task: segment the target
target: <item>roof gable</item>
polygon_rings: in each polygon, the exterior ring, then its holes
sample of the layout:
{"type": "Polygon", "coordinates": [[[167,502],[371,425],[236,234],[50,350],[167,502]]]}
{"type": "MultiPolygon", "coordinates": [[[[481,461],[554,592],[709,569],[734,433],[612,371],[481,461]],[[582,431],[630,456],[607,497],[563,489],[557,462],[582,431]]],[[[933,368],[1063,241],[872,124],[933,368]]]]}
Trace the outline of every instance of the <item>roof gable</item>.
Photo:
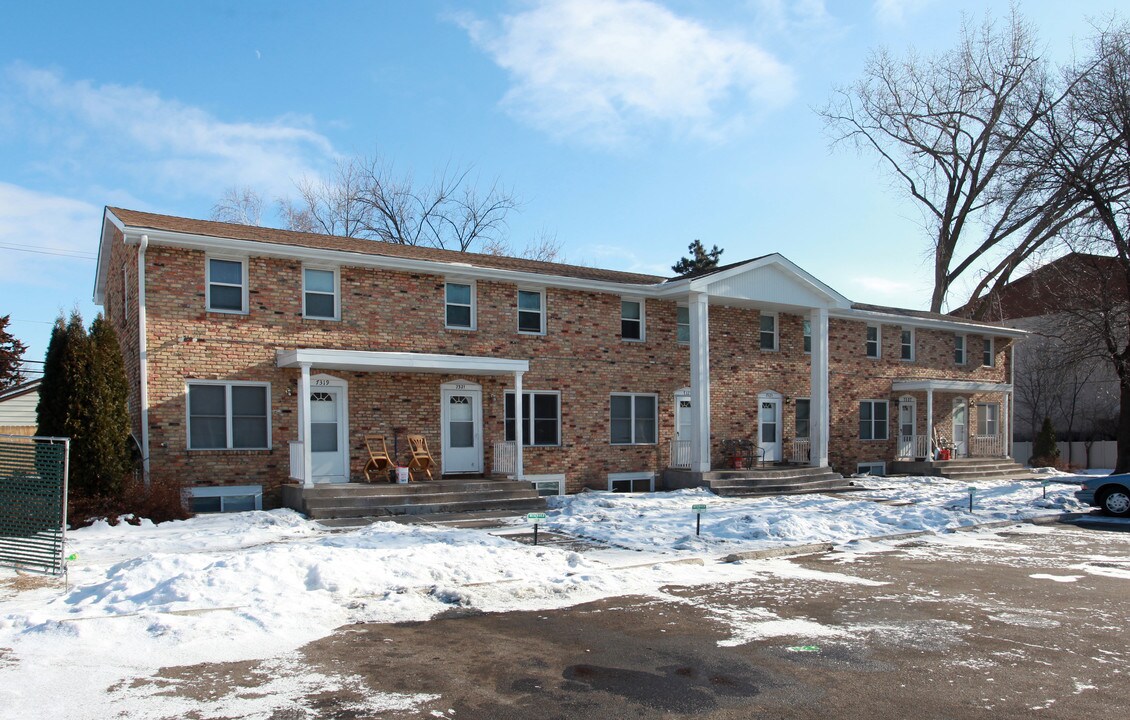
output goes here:
{"type": "MultiPolygon", "coordinates": [[[[706,273],[694,275],[685,280],[686,290],[707,292],[713,299],[724,302],[805,307],[846,308],[852,306],[849,300],[780,254],[775,253],[729,265],[706,273]]],[[[672,288],[684,284],[678,280],[668,283],[672,288]]]]}

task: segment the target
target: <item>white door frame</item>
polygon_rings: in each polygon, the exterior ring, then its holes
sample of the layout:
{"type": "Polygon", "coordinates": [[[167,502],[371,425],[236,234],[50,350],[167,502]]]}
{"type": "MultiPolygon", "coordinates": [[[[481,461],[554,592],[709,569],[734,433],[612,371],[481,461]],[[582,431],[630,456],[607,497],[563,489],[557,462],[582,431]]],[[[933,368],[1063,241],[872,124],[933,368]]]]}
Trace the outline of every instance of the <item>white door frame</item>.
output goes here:
{"type": "MultiPolygon", "coordinates": [[[[442,474],[483,473],[483,451],[482,388],[479,384],[465,380],[456,380],[440,385],[441,459],[441,470],[442,474]],[[454,450],[450,447],[450,441],[448,424],[449,418],[449,398],[453,395],[469,395],[472,399],[473,448],[454,450]],[[456,457],[457,453],[465,455],[462,462],[456,457]]],[[[516,398],[516,402],[520,402],[520,398],[516,398]]]]}
{"type": "Polygon", "coordinates": [[[674,394],[674,421],[673,436],[677,441],[690,442],[693,431],[693,400],[690,388],[683,388],[678,390],[674,394]],[[683,413],[690,413],[690,416],[685,418],[686,423],[689,428],[689,432],[685,437],[680,434],[680,426],[683,413]],[[685,410],[680,410],[680,401],[684,401],[692,403],[690,407],[685,410]]]}
{"type": "Polygon", "coordinates": [[[776,462],[783,459],[783,444],[782,440],[783,422],[782,414],[783,402],[783,395],[775,391],[762,391],[758,396],[758,402],[757,443],[763,452],[759,457],[766,462],[776,462]],[[776,439],[774,443],[768,446],[763,442],[763,433],[764,419],[762,411],[762,404],[770,402],[775,404],[775,411],[776,439]]]}
{"type": "MultiPolygon", "coordinates": [[[[338,449],[342,470],[341,474],[325,475],[317,475],[313,473],[313,462],[311,471],[313,483],[345,483],[349,481],[350,475],[348,390],[348,380],[326,374],[315,374],[310,376],[310,393],[331,391],[337,394],[338,449]]],[[[304,403],[299,403],[299,427],[306,427],[302,421],[301,414],[304,403]]],[[[313,455],[312,437],[304,439],[309,445],[313,455]]]]}
{"type": "Polygon", "coordinates": [[[951,414],[951,438],[954,448],[954,458],[966,457],[968,453],[969,423],[969,408],[967,400],[963,397],[954,398],[951,414]],[[963,421],[963,436],[959,442],[957,428],[958,408],[961,408],[963,421]]]}
{"type": "Polygon", "coordinates": [[[917,458],[917,402],[914,396],[901,396],[898,401],[899,405],[898,428],[899,445],[898,450],[899,457],[913,459],[917,458]],[[904,434],[904,409],[909,416],[909,424],[912,431],[908,434],[904,434]]]}

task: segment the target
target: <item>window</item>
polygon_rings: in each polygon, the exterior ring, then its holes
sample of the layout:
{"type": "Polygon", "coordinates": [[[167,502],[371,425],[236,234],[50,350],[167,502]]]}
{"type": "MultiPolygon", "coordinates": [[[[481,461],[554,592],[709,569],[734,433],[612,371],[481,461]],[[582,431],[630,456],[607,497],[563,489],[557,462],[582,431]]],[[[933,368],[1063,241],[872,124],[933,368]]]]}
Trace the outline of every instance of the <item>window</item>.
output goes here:
{"type": "Polygon", "coordinates": [[[518,332],[530,334],[545,334],[544,292],[538,290],[520,290],[517,295],[518,309],[518,332]]]}
{"type": "Polygon", "coordinates": [[[796,438],[810,438],[810,400],[799,398],[795,400],[795,434],[796,438]]]}
{"type": "Polygon", "coordinates": [[[548,496],[563,495],[565,487],[565,475],[561,474],[548,474],[544,475],[526,475],[524,479],[532,483],[539,496],[548,496]]]}
{"type": "Polygon", "coordinates": [[[129,269],[128,264],[123,264],[122,269],[122,320],[125,321],[128,319],[129,300],[129,269]]]}
{"type": "Polygon", "coordinates": [[[685,306],[677,306],[676,311],[676,337],[678,343],[690,343],[690,330],[689,307],[685,306]]]}
{"type": "Polygon", "coordinates": [[[465,329],[475,329],[475,321],[474,302],[475,298],[474,285],[467,283],[446,282],[445,287],[445,324],[446,328],[465,329]]]}
{"type": "Polygon", "coordinates": [[[868,325],[866,328],[866,334],[865,353],[867,358],[879,358],[881,350],[880,335],[880,327],[877,325],[868,325]]]}
{"type": "Polygon", "coordinates": [[[611,401],[610,444],[655,444],[657,440],[657,396],[653,394],[612,394],[611,401]]]}
{"type": "Polygon", "coordinates": [[[339,318],[338,311],[337,293],[338,283],[336,270],[328,269],[303,268],[303,315],[307,318],[335,320],[339,318]]]}
{"type": "Polygon", "coordinates": [[[760,327],[760,349],[764,351],[773,351],[777,350],[777,318],[776,314],[761,312],[759,321],[760,327]]]}
{"type": "Polygon", "coordinates": [[[860,402],[860,440],[888,440],[888,402],[884,400],[865,400],[860,402]]]}
{"type": "Polygon", "coordinates": [[[966,363],[966,339],[964,335],[954,335],[954,359],[956,364],[963,365],[966,363]]]}
{"type": "Polygon", "coordinates": [[[622,339],[627,340],[640,341],[644,340],[644,328],[643,305],[642,301],[622,300],[621,305],[621,327],[622,339]]]}
{"type": "Polygon", "coordinates": [[[994,339],[990,337],[985,337],[983,340],[983,358],[982,365],[986,367],[995,367],[994,339]]]}
{"type": "Polygon", "coordinates": [[[234,486],[198,487],[188,488],[191,495],[191,507],[194,513],[212,513],[249,511],[262,509],[262,485],[241,485],[234,486]]]}
{"type": "Polygon", "coordinates": [[[625,492],[629,493],[638,492],[654,492],[654,474],[645,472],[637,473],[609,473],[608,478],[608,487],[611,492],[625,492]]]}
{"type": "Polygon", "coordinates": [[[866,462],[866,463],[857,463],[857,474],[864,475],[872,475],[881,476],[885,475],[885,462],[866,462]]]}
{"type": "Polygon", "coordinates": [[[812,351],[812,338],[811,321],[808,319],[803,319],[803,351],[810,354],[812,351]]]}
{"type": "MultiPolygon", "coordinates": [[[[560,444],[560,398],[558,392],[522,392],[523,446],[555,446],[560,444]]],[[[511,442],[515,440],[515,418],[514,393],[508,390],[505,395],[504,419],[505,423],[505,439],[511,442]]]]}
{"type": "Polygon", "coordinates": [[[977,434],[983,436],[997,436],[999,431],[999,405],[995,403],[977,403],[977,434]]]}
{"type": "Polygon", "coordinates": [[[914,349],[914,332],[913,328],[909,329],[904,328],[901,332],[901,360],[906,361],[913,361],[915,356],[914,349]]]}
{"type": "Polygon", "coordinates": [[[270,449],[269,404],[269,383],[189,383],[187,388],[188,436],[188,447],[193,450],[206,449],[270,449]]]}
{"type": "Polygon", "coordinates": [[[207,292],[206,307],[211,312],[247,313],[246,261],[208,258],[206,265],[207,273],[206,284],[207,292]]]}

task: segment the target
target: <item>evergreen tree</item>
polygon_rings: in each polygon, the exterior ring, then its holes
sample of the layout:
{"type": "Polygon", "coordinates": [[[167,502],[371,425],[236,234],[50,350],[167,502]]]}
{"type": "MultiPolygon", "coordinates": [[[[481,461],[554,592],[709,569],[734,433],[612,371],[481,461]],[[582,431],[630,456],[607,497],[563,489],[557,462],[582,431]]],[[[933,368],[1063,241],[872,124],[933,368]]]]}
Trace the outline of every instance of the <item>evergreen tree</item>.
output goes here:
{"type": "Polygon", "coordinates": [[[42,382],[39,389],[39,402],[37,408],[37,436],[62,437],[67,436],[66,409],[69,379],[63,375],[63,359],[68,353],[67,320],[60,314],[55,322],[45,357],[42,382]]]}
{"type": "Polygon", "coordinates": [[[22,358],[27,349],[25,344],[10,334],[7,328],[10,322],[10,315],[0,316],[0,391],[23,382],[27,379],[22,370],[22,358]]]}
{"type": "Polygon", "coordinates": [[[1056,441],[1056,432],[1049,417],[1045,417],[1041,429],[1033,441],[1032,456],[1029,463],[1033,466],[1056,466],[1060,454],[1056,441]]]}
{"type": "Polygon", "coordinates": [[[671,268],[677,275],[682,276],[716,267],[723,250],[714,245],[710,251],[706,250],[699,239],[695,239],[688,247],[692,257],[683,257],[671,268]]]}

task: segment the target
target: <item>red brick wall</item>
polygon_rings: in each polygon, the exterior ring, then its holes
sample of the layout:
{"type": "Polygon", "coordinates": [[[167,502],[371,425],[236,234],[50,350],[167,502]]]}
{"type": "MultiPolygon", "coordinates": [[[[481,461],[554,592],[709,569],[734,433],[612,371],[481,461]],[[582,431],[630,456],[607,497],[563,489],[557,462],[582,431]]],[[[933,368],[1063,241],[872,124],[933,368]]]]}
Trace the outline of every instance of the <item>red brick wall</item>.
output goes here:
{"type": "MultiPolygon", "coordinates": [[[[673,429],[673,394],[689,384],[689,348],[676,342],[676,304],[646,300],[646,342],[620,340],[620,295],[546,289],[547,333],[543,336],[519,335],[516,330],[516,285],[490,281],[477,281],[477,331],[444,329],[444,277],[346,266],[340,269],[341,321],[314,320],[302,318],[301,262],[256,257],[249,260],[249,314],[239,315],[205,312],[205,253],[151,245],[147,255],[149,382],[152,473],[175,473],[188,483],[262,483],[269,493],[289,475],[288,442],[297,438],[297,370],[276,368],[278,349],[323,348],[477,355],[530,360],[523,388],[561,392],[561,446],[524,450],[527,474],[566,473],[569,491],[606,486],[609,472],[660,471],[666,466],[673,429]],[[185,383],[193,378],[271,382],[272,449],[261,451],[187,451],[185,383]],[[659,402],[659,441],[657,445],[613,446],[608,442],[611,392],[657,393],[659,402]]],[[[759,311],[711,306],[712,445],[717,462],[719,441],[729,437],[757,438],[757,394],[770,389],[784,396],[782,436],[793,437],[795,398],[809,396],[810,357],[802,352],[802,315],[779,314],[779,350],[759,350],[759,311]]],[[[917,330],[918,363],[898,362],[897,327],[884,326],[882,360],[863,358],[863,322],[830,321],[832,422],[831,455],[837,469],[853,471],[858,460],[891,459],[894,441],[867,443],[858,440],[858,398],[892,398],[890,380],[905,377],[965,377],[1003,381],[1004,344],[998,342],[998,368],[980,369],[980,344],[970,336],[970,364],[960,369],[952,363],[952,333],[917,330]]],[[[364,462],[363,435],[404,427],[427,436],[434,455],[440,460],[439,385],[455,378],[482,384],[485,464],[490,469],[492,444],[503,438],[503,394],[513,378],[427,374],[349,373],[315,370],[348,379],[351,474],[360,477],[364,462]]],[[[120,291],[121,264],[137,251],[114,243],[107,305],[112,308],[120,291]]],[[[136,347],[125,340],[136,323],[136,309],[119,329],[133,379],[136,375],[136,347]]],[[[892,437],[898,407],[892,404],[892,437]]]]}

